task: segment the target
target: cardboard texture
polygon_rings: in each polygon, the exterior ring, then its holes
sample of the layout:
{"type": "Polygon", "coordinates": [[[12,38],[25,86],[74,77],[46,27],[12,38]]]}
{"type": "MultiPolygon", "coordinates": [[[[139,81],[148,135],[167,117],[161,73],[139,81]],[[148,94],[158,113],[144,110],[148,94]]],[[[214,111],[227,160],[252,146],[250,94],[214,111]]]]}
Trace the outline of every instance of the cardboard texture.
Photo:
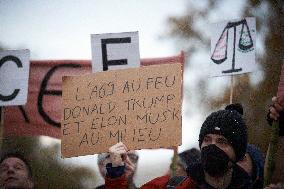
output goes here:
{"type": "Polygon", "coordinates": [[[170,64],[150,66],[145,67],[103,72],[82,76],[67,76],[63,77],[62,96],[63,100],[62,121],[61,125],[62,139],[61,148],[63,157],[69,157],[107,152],[109,147],[120,141],[124,142],[130,149],[138,149],[168,147],[177,146],[181,144],[181,103],[182,69],[180,64],[170,64]]]}
{"type": "MultiPolygon", "coordinates": [[[[61,135],[60,125],[62,108],[62,100],[61,96],[62,90],[62,76],[67,75],[74,75],[91,74],[91,60],[32,60],[30,64],[30,73],[28,89],[28,97],[26,105],[20,106],[12,106],[4,107],[4,130],[3,137],[18,136],[37,136],[41,135],[53,137],[60,139],[61,135]]],[[[145,59],[141,59],[141,65],[144,66],[162,64],[173,64],[177,62],[183,65],[184,63],[184,54],[182,53],[175,56],[158,58],[145,59]]]]}

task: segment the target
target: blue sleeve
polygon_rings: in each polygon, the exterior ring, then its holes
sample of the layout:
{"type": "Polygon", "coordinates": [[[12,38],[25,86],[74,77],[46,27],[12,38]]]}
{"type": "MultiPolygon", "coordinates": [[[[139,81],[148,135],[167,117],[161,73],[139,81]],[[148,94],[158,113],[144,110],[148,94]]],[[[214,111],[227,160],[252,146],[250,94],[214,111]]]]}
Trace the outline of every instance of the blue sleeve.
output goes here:
{"type": "Polygon", "coordinates": [[[107,177],[111,178],[115,178],[120,177],[124,174],[125,166],[112,167],[112,163],[108,163],[106,166],[107,173],[107,177]]]}

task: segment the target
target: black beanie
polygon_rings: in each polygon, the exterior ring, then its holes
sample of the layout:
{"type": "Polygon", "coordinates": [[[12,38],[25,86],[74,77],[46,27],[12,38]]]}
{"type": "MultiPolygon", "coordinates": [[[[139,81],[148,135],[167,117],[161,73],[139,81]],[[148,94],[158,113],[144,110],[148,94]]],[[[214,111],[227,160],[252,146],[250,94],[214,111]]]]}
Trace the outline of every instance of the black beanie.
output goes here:
{"type": "Polygon", "coordinates": [[[243,108],[241,104],[239,103],[233,103],[235,104],[230,104],[225,107],[225,110],[235,110],[242,115],[243,115],[243,108]]]}
{"type": "Polygon", "coordinates": [[[219,134],[225,137],[231,144],[234,150],[236,157],[236,162],[243,158],[246,152],[247,144],[247,128],[245,123],[241,115],[235,110],[220,110],[210,114],[206,119],[202,125],[199,136],[199,144],[200,148],[206,134],[219,134]]]}

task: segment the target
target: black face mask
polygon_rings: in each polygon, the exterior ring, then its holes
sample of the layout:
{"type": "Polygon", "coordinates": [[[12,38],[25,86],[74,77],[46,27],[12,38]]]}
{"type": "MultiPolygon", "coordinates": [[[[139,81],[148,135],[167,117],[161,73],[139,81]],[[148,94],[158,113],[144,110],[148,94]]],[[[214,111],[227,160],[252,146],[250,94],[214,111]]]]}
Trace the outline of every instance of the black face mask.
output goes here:
{"type": "Polygon", "coordinates": [[[215,177],[221,177],[225,175],[225,174],[229,169],[229,168],[228,164],[230,160],[226,153],[213,144],[206,146],[201,149],[201,160],[204,171],[206,171],[210,176],[215,177]]]}

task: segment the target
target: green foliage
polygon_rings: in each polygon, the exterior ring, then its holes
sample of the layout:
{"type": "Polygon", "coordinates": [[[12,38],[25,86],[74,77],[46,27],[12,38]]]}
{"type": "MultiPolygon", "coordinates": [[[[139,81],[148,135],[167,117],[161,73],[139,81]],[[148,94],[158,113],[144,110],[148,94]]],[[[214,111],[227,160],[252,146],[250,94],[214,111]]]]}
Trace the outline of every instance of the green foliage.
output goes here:
{"type": "Polygon", "coordinates": [[[264,177],[264,186],[268,186],[271,182],[274,170],[275,170],[275,165],[276,159],[275,159],[277,151],[278,146],[279,128],[279,122],[274,121],[272,125],[272,128],[271,137],[268,149],[267,156],[267,161],[265,162],[264,177]]]}

